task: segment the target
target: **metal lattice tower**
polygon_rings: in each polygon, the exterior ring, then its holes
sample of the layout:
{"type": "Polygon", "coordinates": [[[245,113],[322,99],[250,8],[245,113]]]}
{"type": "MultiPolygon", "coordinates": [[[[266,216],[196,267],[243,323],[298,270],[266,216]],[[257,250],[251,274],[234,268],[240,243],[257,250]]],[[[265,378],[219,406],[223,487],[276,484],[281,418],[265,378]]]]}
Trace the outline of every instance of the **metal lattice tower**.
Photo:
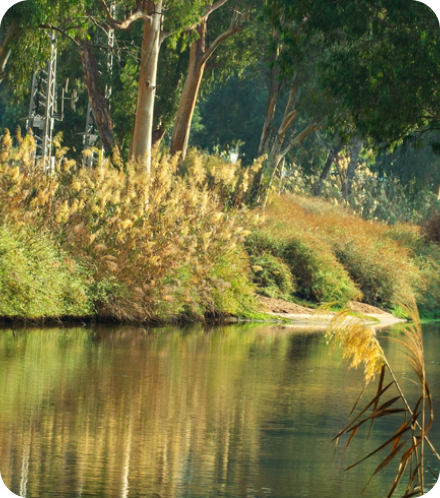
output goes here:
{"type": "Polygon", "coordinates": [[[57,56],[56,37],[52,32],[50,36],[51,50],[50,58],[47,63],[46,68],[40,71],[35,71],[33,77],[30,103],[27,121],[27,130],[31,129],[33,133],[35,141],[36,149],[35,157],[36,161],[41,160],[44,170],[50,173],[54,170],[55,164],[55,159],[52,154],[54,120],[58,118],[57,111],[56,84],[57,56]]]}

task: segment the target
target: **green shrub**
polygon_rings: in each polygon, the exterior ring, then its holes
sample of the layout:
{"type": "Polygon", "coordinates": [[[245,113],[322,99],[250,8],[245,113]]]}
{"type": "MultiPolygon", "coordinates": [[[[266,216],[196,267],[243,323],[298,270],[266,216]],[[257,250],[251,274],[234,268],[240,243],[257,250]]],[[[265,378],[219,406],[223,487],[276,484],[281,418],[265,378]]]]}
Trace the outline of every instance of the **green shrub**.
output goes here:
{"type": "Polygon", "coordinates": [[[415,260],[415,261],[421,272],[421,288],[418,293],[420,307],[424,309],[425,313],[431,314],[436,312],[440,317],[440,246],[433,243],[428,243],[420,250],[415,260]]]}
{"type": "Polygon", "coordinates": [[[365,301],[371,304],[389,306],[393,303],[399,302],[402,290],[411,283],[410,288],[416,285],[417,269],[410,259],[403,260],[401,255],[399,259],[393,251],[393,247],[384,241],[380,243],[379,239],[367,239],[355,233],[341,232],[334,237],[332,243],[334,254],[350,275],[352,279],[360,288],[364,296],[365,301]]]}
{"type": "Polygon", "coordinates": [[[428,221],[424,227],[424,231],[429,240],[438,244],[440,244],[440,212],[433,213],[428,221]]]}
{"type": "Polygon", "coordinates": [[[28,229],[17,230],[9,226],[0,228],[0,290],[2,297],[0,301],[0,315],[13,318],[41,319],[49,317],[70,316],[85,316],[93,313],[92,299],[84,270],[63,252],[59,250],[49,236],[41,233],[35,233],[28,229]]]}
{"type": "Polygon", "coordinates": [[[248,276],[248,262],[245,253],[241,250],[227,252],[219,258],[211,272],[208,275],[207,287],[203,293],[200,302],[205,312],[215,315],[224,315],[229,314],[240,317],[246,316],[249,313],[257,311],[258,307],[255,297],[255,288],[248,276]]]}
{"type": "Polygon", "coordinates": [[[267,252],[257,255],[251,255],[250,259],[254,283],[258,284],[258,292],[268,297],[275,298],[290,299],[296,288],[292,274],[288,266],[280,259],[267,252]]]}
{"type": "Polygon", "coordinates": [[[350,300],[362,298],[362,294],[350,278],[348,274],[332,254],[330,248],[318,240],[305,233],[291,236],[287,238],[266,232],[253,232],[246,240],[247,251],[252,255],[260,257],[268,253],[278,258],[288,266],[296,285],[296,295],[302,298],[315,300],[319,302],[336,302],[345,303],[350,300]]]}
{"type": "Polygon", "coordinates": [[[356,300],[361,298],[362,294],[356,286],[345,269],[336,259],[327,247],[318,241],[305,237],[297,236],[286,241],[283,253],[285,261],[288,265],[296,279],[301,296],[307,299],[314,299],[320,302],[338,302],[344,304],[350,300],[356,300]]]}

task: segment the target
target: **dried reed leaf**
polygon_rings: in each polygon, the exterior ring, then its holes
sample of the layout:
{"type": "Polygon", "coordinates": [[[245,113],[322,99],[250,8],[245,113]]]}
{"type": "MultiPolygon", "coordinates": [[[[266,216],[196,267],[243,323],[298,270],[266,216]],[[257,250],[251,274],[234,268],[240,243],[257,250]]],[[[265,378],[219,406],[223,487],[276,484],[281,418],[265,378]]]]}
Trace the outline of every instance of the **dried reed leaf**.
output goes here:
{"type": "MultiPolygon", "coordinates": [[[[385,371],[386,367],[385,364],[382,368],[379,381],[378,386],[377,394],[379,394],[383,388],[383,385],[385,377],[385,371]]],[[[371,423],[367,438],[368,439],[370,435],[373,428],[374,422],[372,419],[371,423]]],[[[373,409],[375,412],[376,410],[379,402],[380,396],[376,399],[373,409]]]]}
{"type": "Polygon", "coordinates": [[[377,394],[357,416],[350,424],[346,425],[332,441],[333,441],[337,438],[338,438],[343,434],[348,431],[348,430],[371,406],[375,403],[376,399],[380,398],[394,383],[394,381],[392,381],[386,386],[382,389],[380,393],[377,394]]]}
{"type": "Polygon", "coordinates": [[[345,470],[348,470],[353,467],[363,462],[383,449],[396,439],[401,437],[404,433],[412,429],[409,425],[403,429],[400,430],[381,445],[369,454],[345,470]]]}

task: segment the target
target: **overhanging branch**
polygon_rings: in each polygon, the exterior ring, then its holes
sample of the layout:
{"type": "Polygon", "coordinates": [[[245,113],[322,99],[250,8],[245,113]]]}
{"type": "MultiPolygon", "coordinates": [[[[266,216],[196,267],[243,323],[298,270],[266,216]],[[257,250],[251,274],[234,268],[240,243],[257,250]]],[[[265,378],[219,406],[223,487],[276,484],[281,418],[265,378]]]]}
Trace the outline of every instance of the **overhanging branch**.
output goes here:
{"type": "Polygon", "coordinates": [[[237,26],[235,25],[236,13],[234,13],[230,26],[227,31],[218,36],[214,41],[208,48],[203,55],[201,59],[201,63],[205,63],[210,58],[212,54],[223,41],[232,36],[238,32],[243,30],[243,25],[237,26]]]}
{"type": "Polygon", "coordinates": [[[219,8],[227,2],[229,0],[218,0],[218,1],[211,5],[212,6],[207,7],[202,17],[201,21],[206,20],[207,20],[210,14],[219,8]]]}
{"type": "Polygon", "coordinates": [[[39,26],[39,28],[48,30],[52,30],[56,31],[60,33],[71,41],[78,47],[80,47],[80,43],[76,40],[64,30],[56,26],[54,26],[49,23],[42,25],[39,26]]]}
{"type": "Polygon", "coordinates": [[[316,121],[311,121],[304,130],[295,137],[295,139],[289,142],[280,153],[282,159],[292,148],[296,146],[304,140],[311,133],[319,129],[322,129],[322,126],[317,126],[317,125],[316,121]]]}
{"type": "Polygon", "coordinates": [[[103,8],[108,22],[113,29],[125,31],[129,29],[134,22],[141,19],[148,23],[152,23],[152,16],[141,11],[137,11],[129,17],[124,20],[125,21],[120,22],[114,19],[109,9],[104,0],[101,0],[101,5],[103,8]]]}

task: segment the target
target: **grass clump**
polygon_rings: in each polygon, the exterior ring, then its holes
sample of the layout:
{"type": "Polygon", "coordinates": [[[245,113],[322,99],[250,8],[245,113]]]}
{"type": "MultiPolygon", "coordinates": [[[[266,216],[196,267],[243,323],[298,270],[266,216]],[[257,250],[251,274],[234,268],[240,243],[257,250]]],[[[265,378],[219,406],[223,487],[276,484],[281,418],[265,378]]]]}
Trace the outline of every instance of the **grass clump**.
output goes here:
{"type": "Polygon", "coordinates": [[[365,300],[370,304],[382,306],[389,306],[398,299],[404,282],[410,282],[410,286],[415,289],[418,270],[413,262],[405,255],[405,251],[400,249],[389,242],[376,237],[372,238],[345,230],[335,232],[331,237],[333,251],[339,262],[345,267],[352,279],[361,289],[365,300]]]}
{"type": "Polygon", "coordinates": [[[258,286],[258,292],[263,295],[275,299],[279,298],[289,300],[296,289],[294,279],[290,270],[286,263],[280,258],[275,257],[269,252],[263,252],[263,253],[250,256],[251,266],[253,276],[253,280],[258,286]]]}
{"type": "Polygon", "coordinates": [[[59,249],[50,236],[27,229],[16,230],[9,226],[2,226],[0,230],[0,291],[2,295],[0,302],[0,316],[15,318],[38,320],[50,316],[83,316],[90,315],[94,312],[89,283],[84,269],[59,249]]]}
{"type": "Polygon", "coordinates": [[[296,278],[301,283],[300,292],[301,297],[308,299],[313,299],[319,302],[336,302],[344,304],[350,300],[356,300],[362,297],[362,294],[356,286],[351,280],[347,272],[344,268],[336,259],[326,245],[321,243],[312,237],[304,236],[300,236],[290,238],[285,242],[284,257],[296,278]]]}

